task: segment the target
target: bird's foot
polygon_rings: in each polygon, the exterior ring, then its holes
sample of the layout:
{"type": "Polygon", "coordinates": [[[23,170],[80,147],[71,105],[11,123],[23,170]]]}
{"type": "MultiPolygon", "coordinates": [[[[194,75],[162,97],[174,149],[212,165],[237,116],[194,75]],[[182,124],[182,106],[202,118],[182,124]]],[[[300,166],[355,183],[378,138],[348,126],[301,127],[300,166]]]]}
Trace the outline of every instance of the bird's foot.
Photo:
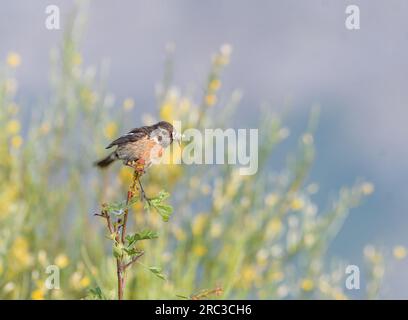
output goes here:
{"type": "Polygon", "coordinates": [[[145,173],[145,162],[142,160],[136,160],[138,161],[133,161],[133,166],[134,170],[138,172],[138,173],[142,175],[143,174],[145,173]]]}
{"type": "Polygon", "coordinates": [[[125,162],[125,165],[130,167],[140,174],[141,175],[145,174],[146,173],[145,168],[145,164],[143,162],[135,160],[129,160],[125,162]]]}
{"type": "Polygon", "coordinates": [[[136,162],[133,160],[129,160],[124,163],[125,165],[130,167],[133,168],[135,167],[136,162]]]}

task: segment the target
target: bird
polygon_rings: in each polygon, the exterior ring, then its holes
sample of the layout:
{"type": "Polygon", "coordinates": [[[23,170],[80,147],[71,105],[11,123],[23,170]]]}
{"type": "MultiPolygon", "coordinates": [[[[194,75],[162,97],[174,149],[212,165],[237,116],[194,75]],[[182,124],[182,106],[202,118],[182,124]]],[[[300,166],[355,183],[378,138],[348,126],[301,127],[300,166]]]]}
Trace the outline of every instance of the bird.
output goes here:
{"type": "MultiPolygon", "coordinates": [[[[129,166],[140,172],[142,176],[150,166],[161,158],[165,149],[175,141],[181,144],[182,135],[175,130],[172,124],[165,121],[161,121],[153,125],[135,128],[115,140],[108,145],[105,149],[110,149],[116,146],[116,149],[104,158],[94,163],[94,165],[100,168],[106,168],[114,162],[118,160],[122,160],[124,165],[129,166]]],[[[140,179],[138,178],[139,185],[141,189],[142,195],[147,200],[140,179]]]]}

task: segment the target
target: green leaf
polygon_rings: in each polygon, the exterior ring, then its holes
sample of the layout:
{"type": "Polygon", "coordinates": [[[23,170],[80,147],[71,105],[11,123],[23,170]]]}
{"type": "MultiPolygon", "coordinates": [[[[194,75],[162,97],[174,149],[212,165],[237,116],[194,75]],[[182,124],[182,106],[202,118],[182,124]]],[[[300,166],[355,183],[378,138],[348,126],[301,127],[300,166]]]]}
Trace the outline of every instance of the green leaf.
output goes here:
{"type": "Polygon", "coordinates": [[[151,271],[154,274],[159,278],[163,280],[166,280],[165,276],[161,273],[162,269],[159,267],[152,266],[148,268],[150,272],[151,271]]]}
{"type": "Polygon", "coordinates": [[[170,197],[170,194],[167,192],[163,190],[161,190],[158,195],[157,198],[161,203],[164,199],[165,200],[170,197]]]}
{"type": "Polygon", "coordinates": [[[184,299],[189,300],[190,298],[189,297],[177,294],[176,295],[176,296],[182,299],[184,299]]]}
{"type": "Polygon", "coordinates": [[[132,246],[136,242],[141,240],[152,239],[158,238],[158,233],[150,230],[143,230],[143,231],[135,233],[135,234],[126,236],[126,240],[128,241],[128,247],[132,246]]]}
{"type": "Polygon", "coordinates": [[[157,232],[149,230],[143,230],[143,231],[135,233],[133,237],[136,241],[141,240],[147,239],[151,239],[158,238],[158,236],[157,232]]]}
{"type": "Polygon", "coordinates": [[[169,193],[164,191],[160,191],[158,195],[154,198],[153,198],[146,202],[144,206],[146,210],[151,210],[149,209],[154,208],[161,216],[163,220],[163,221],[168,222],[169,218],[173,211],[173,207],[170,205],[162,203],[163,201],[167,199],[170,195],[169,193]]]}
{"type": "Polygon", "coordinates": [[[144,251],[134,248],[124,248],[124,251],[131,257],[136,256],[134,255],[139,255],[144,251]]]}
{"type": "Polygon", "coordinates": [[[105,205],[105,209],[109,214],[113,214],[119,216],[124,214],[126,209],[128,209],[135,203],[140,199],[138,197],[134,197],[129,201],[128,205],[125,200],[120,202],[115,202],[108,204],[105,205]]]}
{"type": "Polygon", "coordinates": [[[159,214],[160,214],[163,220],[163,221],[167,222],[169,219],[169,218],[173,211],[173,207],[169,205],[165,204],[160,204],[156,206],[155,207],[155,208],[159,214]]]}

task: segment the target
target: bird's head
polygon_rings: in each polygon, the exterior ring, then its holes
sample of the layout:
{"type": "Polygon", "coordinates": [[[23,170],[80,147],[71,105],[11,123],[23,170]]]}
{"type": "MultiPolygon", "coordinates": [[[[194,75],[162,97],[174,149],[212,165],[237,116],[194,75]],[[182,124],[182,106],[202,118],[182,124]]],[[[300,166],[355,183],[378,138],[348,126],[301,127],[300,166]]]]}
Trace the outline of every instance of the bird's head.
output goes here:
{"type": "Polygon", "coordinates": [[[175,130],[173,126],[173,125],[168,122],[164,121],[161,121],[156,124],[152,126],[152,128],[151,137],[156,140],[158,144],[159,144],[164,148],[168,147],[174,140],[178,142],[180,146],[181,145],[182,135],[175,130]]]}

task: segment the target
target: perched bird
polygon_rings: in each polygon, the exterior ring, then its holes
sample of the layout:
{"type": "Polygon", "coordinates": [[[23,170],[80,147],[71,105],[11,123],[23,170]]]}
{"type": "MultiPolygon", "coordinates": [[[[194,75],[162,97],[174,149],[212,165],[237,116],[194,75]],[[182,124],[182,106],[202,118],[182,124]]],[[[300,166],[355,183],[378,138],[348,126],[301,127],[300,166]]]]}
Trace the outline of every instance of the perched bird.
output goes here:
{"type": "MultiPolygon", "coordinates": [[[[125,165],[130,166],[136,170],[141,170],[143,174],[148,167],[153,163],[162,157],[164,149],[168,147],[175,139],[180,145],[182,136],[174,130],[173,125],[165,121],[161,121],[156,124],[133,129],[131,131],[115,140],[106,147],[106,150],[116,146],[116,149],[107,156],[99,161],[95,162],[95,165],[101,168],[104,168],[108,166],[116,160],[122,160],[125,165]]],[[[144,194],[144,192],[139,179],[141,190],[144,194]]]]}
{"type": "Polygon", "coordinates": [[[137,164],[144,165],[146,169],[155,161],[161,157],[165,148],[166,148],[175,140],[180,143],[181,139],[181,135],[175,131],[172,125],[164,120],[151,126],[145,126],[134,129],[115,140],[106,147],[106,150],[116,146],[116,149],[106,157],[101,160],[96,162],[95,165],[101,168],[107,167],[116,160],[122,160],[124,164],[133,167],[137,164]]]}

